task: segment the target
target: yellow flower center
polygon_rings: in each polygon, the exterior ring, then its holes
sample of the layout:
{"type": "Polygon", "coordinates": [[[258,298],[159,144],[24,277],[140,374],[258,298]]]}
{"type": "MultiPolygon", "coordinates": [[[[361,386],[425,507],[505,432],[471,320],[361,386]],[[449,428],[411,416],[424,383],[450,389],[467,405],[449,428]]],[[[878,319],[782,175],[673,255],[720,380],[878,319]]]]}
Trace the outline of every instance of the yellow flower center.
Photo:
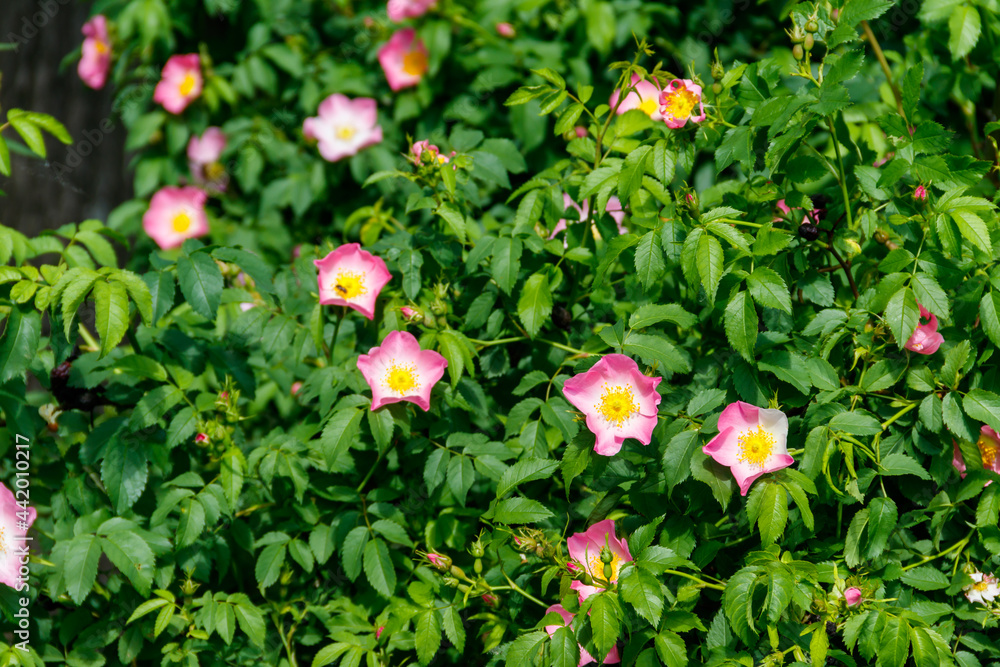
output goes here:
{"type": "Polygon", "coordinates": [[[436,157],[438,162],[442,164],[446,163],[450,160],[447,156],[440,154],[439,153],[436,157]]]}
{"type": "Polygon", "coordinates": [[[669,94],[665,105],[670,115],[677,119],[687,119],[698,102],[698,97],[693,93],[685,88],[681,88],[669,94]]]}
{"type": "Polygon", "coordinates": [[[1000,447],[992,439],[982,435],[977,442],[977,445],[981,454],[982,462],[984,468],[992,468],[997,461],[1000,454],[1000,447]]]}
{"type": "Polygon", "coordinates": [[[599,549],[596,554],[588,554],[589,573],[593,576],[613,583],[617,581],[622,559],[618,554],[612,552],[613,557],[611,563],[612,574],[610,579],[605,579],[604,572],[604,564],[601,559],[599,549]]]}
{"type": "Polygon", "coordinates": [[[95,48],[98,55],[103,55],[109,51],[107,43],[103,40],[97,39],[95,42],[95,48]]]}
{"type": "Polygon", "coordinates": [[[186,96],[192,93],[196,84],[196,80],[193,74],[186,74],[179,87],[179,91],[181,95],[186,96]]]}
{"type": "Polygon", "coordinates": [[[615,423],[618,428],[638,411],[639,407],[635,402],[632,388],[627,386],[619,386],[609,387],[605,385],[603,389],[604,392],[600,401],[595,408],[606,421],[615,423]]]}
{"type": "Polygon", "coordinates": [[[641,100],[638,109],[650,116],[651,116],[659,110],[659,102],[654,98],[646,98],[641,100]]]}
{"type": "Polygon", "coordinates": [[[387,370],[383,382],[384,386],[401,396],[409,394],[419,386],[415,365],[411,364],[398,364],[394,361],[387,370]]]}
{"type": "Polygon", "coordinates": [[[770,456],[775,444],[775,438],[758,425],[755,429],[744,431],[738,438],[738,445],[740,449],[739,461],[758,467],[763,467],[766,461],[770,456]]]}
{"type": "Polygon", "coordinates": [[[206,179],[210,181],[214,181],[220,178],[225,174],[225,170],[223,166],[216,161],[205,166],[204,171],[206,179]]]}
{"type": "Polygon", "coordinates": [[[342,271],[338,271],[336,280],[333,286],[333,290],[341,297],[345,299],[350,299],[368,293],[364,283],[365,274],[340,270],[342,271]]]}
{"type": "Polygon", "coordinates": [[[336,131],[336,135],[339,139],[344,140],[350,140],[354,136],[356,132],[355,128],[348,126],[341,126],[336,131]]]}
{"type": "Polygon", "coordinates": [[[989,586],[989,582],[985,579],[975,584],[972,587],[972,589],[978,592],[983,592],[987,590],[989,586]]]}
{"type": "Polygon", "coordinates": [[[7,553],[5,536],[4,531],[4,527],[0,526],[0,555],[6,555],[7,553]]]}
{"type": "Polygon", "coordinates": [[[421,76],[428,70],[428,57],[423,51],[417,50],[412,50],[403,55],[403,72],[411,76],[421,76]]]}
{"type": "Polygon", "coordinates": [[[190,227],[192,223],[191,217],[184,210],[175,215],[172,221],[172,227],[175,232],[180,233],[186,232],[190,227]]]}

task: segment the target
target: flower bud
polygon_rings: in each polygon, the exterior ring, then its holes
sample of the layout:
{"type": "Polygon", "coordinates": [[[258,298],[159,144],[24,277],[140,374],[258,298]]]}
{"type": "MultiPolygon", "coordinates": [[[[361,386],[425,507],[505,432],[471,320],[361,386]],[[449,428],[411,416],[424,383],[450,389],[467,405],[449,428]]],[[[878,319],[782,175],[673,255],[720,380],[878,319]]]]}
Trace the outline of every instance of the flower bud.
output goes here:
{"type": "Polygon", "coordinates": [[[711,74],[713,78],[717,81],[721,80],[724,76],[725,72],[722,64],[716,61],[711,64],[711,74]]]}
{"type": "Polygon", "coordinates": [[[295,396],[301,389],[304,384],[300,381],[296,381],[291,385],[290,392],[292,396],[295,396]]]}
{"type": "Polygon", "coordinates": [[[385,630],[385,626],[379,626],[376,632],[375,636],[376,640],[380,639],[381,635],[382,635],[384,630],[385,630]]]}
{"type": "Polygon", "coordinates": [[[500,36],[507,38],[512,38],[516,36],[516,32],[513,26],[508,22],[500,22],[495,25],[495,29],[500,36]]]}
{"type": "Polygon", "coordinates": [[[453,577],[444,577],[442,581],[445,586],[454,588],[459,585],[459,580],[453,577]]]}
{"type": "Polygon", "coordinates": [[[844,591],[844,597],[848,606],[852,607],[858,605],[863,599],[863,595],[861,591],[858,587],[851,587],[844,591]]]}
{"type": "Polygon", "coordinates": [[[204,433],[198,433],[195,438],[195,442],[199,444],[204,443],[208,443],[209,439],[208,435],[204,433]]]}
{"type": "Polygon", "coordinates": [[[498,607],[500,602],[499,597],[495,594],[491,593],[487,593],[482,595],[483,601],[489,606],[493,608],[498,607]]]}
{"type": "Polygon", "coordinates": [[[818,31],[818,24],[816,20],[811,17],[805,24],[805,30],[809,33],[814,33],[818,31]]]}
{"type": "Polygon", "coordinates": [[[436,553],[428,553],[426,556],[429,562],[437,569],[441,571],[449,571],[452,566],[452,562],[451,558],[445,555],[436,553]]]}
{"type": "Polygon", "coordinates": [[[876,242],[883,245],[888,241],[888,237],[886,233],[880,230],[875,230],[873,237],[876,242]]]}
{"type": "Polygon", "coordinates": [[[602,547],[600,555],[601,562],[605,564],[609,564],[613,562],[614,556],[611,552],[607,547],[602,547]]]}
{"type": "Polygon", "coordinates": [[[926,201],[928,196],[927,191],[924,185],[920,183],[915,189],[913,195],[914,200],[919,201],[926,201]]]}
{"type": "Polygon", "coordinates": [[[718,82],[714,83],[713,82],[712,89],[714,94],[716,95],[720,95],[723,91],[724,90],[722,84],[718,82]]]}
{"type": "Polygon", "coordinates": [[[811,51],[814,46],[814,38],[811,33],[807,33],[803,41],[803,46],[806,51],[811,51]]]}
{"type": "Polygon", "coordinates": [[[801,61],[804,57],[804,50],[800,44],[796,44],[792,50],[793,55],[796,60],[801,61]]]}
{"type": "Polygon", "coordinates": [[[481,540],[477,539],[470,547],[469,552],[471,555],[477,558],[481,558],[485,552],[484,546],[481,540]]]}

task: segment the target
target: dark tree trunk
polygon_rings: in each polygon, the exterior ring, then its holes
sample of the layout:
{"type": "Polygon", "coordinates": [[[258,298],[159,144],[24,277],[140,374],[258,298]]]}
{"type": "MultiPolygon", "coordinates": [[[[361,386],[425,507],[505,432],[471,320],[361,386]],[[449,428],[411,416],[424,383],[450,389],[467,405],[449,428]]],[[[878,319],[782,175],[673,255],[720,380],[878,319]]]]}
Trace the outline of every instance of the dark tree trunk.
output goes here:
{"type": "MultiPolygon", "coordinates": [[[[75,59],[60,69],[61,60],[82,43],[81,27],[88,18],[89,6],[70,0],[0,0],[0,42],[17,42],[17,51],[0,51],[0,119],[5,118],[6,109],[17,108],[50,114],[66,126],[75,143],[67,147],[51,137],[47,137],[48,156],[45,160],[13,154],[13,177],[0,177],[0,189],[8,195],[0,198],[0,223],[30,235],[68,223],[93,218],[104,220],[111,209],[132,195],[131,179],[126,173],[123,149],[126,132],[111,110],[112,97],[110,84],[100,91],[92,91],[77,76],[75,59]]],[[[8,141],[19,137],[9,128],[2,133],[8,141]]]]}

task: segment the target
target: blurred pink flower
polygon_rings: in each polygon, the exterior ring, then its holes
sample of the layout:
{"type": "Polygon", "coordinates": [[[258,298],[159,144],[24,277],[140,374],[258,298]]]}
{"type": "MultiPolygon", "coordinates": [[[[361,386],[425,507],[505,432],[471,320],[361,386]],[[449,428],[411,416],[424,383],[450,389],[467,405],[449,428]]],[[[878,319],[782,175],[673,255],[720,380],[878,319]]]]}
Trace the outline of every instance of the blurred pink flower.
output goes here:
{"type": "Polygon", "coordinates": [[[690,80],[685,80],[674,79],[668,83],[659,97],[660,111],[664,121],[668,127],[675,129],[684,127],[689,120],[693,122],[702,122],[706,117],[702,100],[702,88],[690,80]],[[700,111],[700,115],[693,115],[696,105],[700,111]]]}
{"type": "Polygon", "coordinates": [[[937,317],[926,309],[923,305],[918,303],[920,318],[918,325],[903,347],[908,350],[921,354],[927,355],[934,354],[945,340],[938,330],[938,324],[937,317]]]}
{"type": "Polygon", "coordinates": [[[927,191],[924,185],[920,183],[915,189],[913,194],[913,198],[918,201],[924,201],[927,199],[928,195],[927,191]]]}
{"type": "Polygon", "coordinates": [[[394,331],[388,334],[379,347],[375,347],[358,357],[357,365],[372,391],[372,410],[376,410],[385,405],[405,401],[413,403],[425,411],[429,410],[432,387],[442,378],[447,362],[442,355],[432,350],[423,350],[415,337],[408,332],[394,331]]]}
{"type": "Polygon", "coordinates": [[[394,22],[401,22],[408,18],[415,18],[421,16],[436,5],[437,0],[388,0],[387,7],[387,13],[390,20],[394,22]]]}
{"type": "Polygon", "coordinates": [[[201,189],[189,186],[183,187],[165,186],[153,195],[149,207],[143,217],[143,229],[163,250],[179,247],[186,239],[203,236],[209,232],[208,220],[204,210],[207,194],[201,189]]]}
{"type": "Polygon", "coordinates": [[[296,381],[291,385],[290,392],[293,397],[298,394],[304,384],[300,381],[296,381]]]}
{"type": "Polygon", "coordinates": [[[508,22],[500,22],[495,25],[496,32],[501,36],[507,38],[512,38],[516,36],[516,32],[512,24],[508,22]]]}
{"type": "Polygon", "coordinates": [[[845,600],[848,606],[855,606],[861,602],[863,598],[861,590],[857,587],[849,587],[844,593],[845,600]]]}
{"type": "MultiPolygon", "coordinates": [[[[554,612],[559,614],[563,620],[562,626],[558,625],[549,625],[545,626],[546,633],[551,637],[560,627],[569,626],[572,624],[575,615],[566,610],[561,604],[551,605],[546,611],[547,614],[554,612]]],[[[579,648],[580,658],[577,667],[581,667],[592,662],[596,662],[596,659],[592,656],[580,644],[579,648]]],[[[604,659],[603,664],[616,664],[621,662],[620,655],[616,644],[610,651],[607,657],[604,659]]]]}
{"type": "Polygon", "coordinates": [[[318,270],[319,299],[321,304],[347,306],[357,311],[369,319],[373,319],[376,300],[381,290],[391,279],[391,275],[381,258],[361,249],[360,244],[353,243],[340,246],[322,259],[313,261],[318,270]]]}
{"type": "MultiPolygon", "coordinates": [[[[614,520],[608,519],[596,523],[583,533],[576,533],[567,539],[567,548],[570,558],[581,566],[584,571],[593,578],[613,583],[617,582],[622,565],[633,560],[626,542],[616,537],[614,520]],[[602,559],[602,551],[606,547],[610,553],[611,559],[609,563],[611,570],[610,579],[605,576],[605,564],[602,559]]],[[[571,584],[571,589],[578,591],[580,603],[593,594],[601,592],[605,588],[596,586],[589,586],[575,579],[571,584]]]]}
{"type": "Polygon", "coordinates": [[[648,445],[657,421],[657,409],[662,398],[655,388],[662,381],[661,377],[651,378],[641,373],[636,362],[627,356],[619,354],[607,354],[590,369],[569,379],[564,383],[563,392],[568,401],[585,414],[587,427],[596,435],[594,451],[599,455],[610,456],[619,452],[626,438],[636,438],[644,445],[648,445]]]}
{"type": "MultiPolygon", "coordinates": [[[[619,234],[624,234],[628,232],[624,225],[625,213],[621,203],[617,196],[611,196],[608,200],[605,210],[612,218],[615,222],[618,229],[619,234]]],[[[564,193],[563,198],[564,209],[573,208],[578,212],[580,221],[586,220],[589,213],[589,200],[584,200],[582,206],[575,203],[568,194],[564,193]]],[[[548,238],[553,239],[559,233],[567,229],[569,222],[565,218],[561,218],[554,227],[548,238]]]]}
{"type": "Polygon", "coordinates": [[[191,102],[201,95],[203,83],[199,54],[173,55],[167,62],[162,71],[162,76],[154,91],[153,100],[161,104],[169,113],[178,114],[183,112],[191,102]]]}
{"type": "MultiPolygon", "coordinates": [[[[663,91],[653,82],[643,79],[637,74],[633,74],[631,84],[637,89],[629,93],[619,105],[620,91],[616,89],[612,94],[609,100],[609,108],[614,109],[618,104],[616,113],[620,115],[629,110],[637,109],[642,111],[655,121],[664,120],[660,110],[660,101],[663,91]]],[[[684,126],[682,122],[678,127],[684,126]]]]}
{"type": "Polygon", "coordinates": [[[83,25],[82,32],[85,37],[82,47],[82,56],[78,66],[78,73],[82,81],[89,87],[93,89],[100,89],[105,85],[111,61],[111,50],[106,17],[102,15],[96,15],[83,25]]]}
{"type": "MultiPolygon", "coordinates": [[[[811,211],[807,211],[801,207],[797,207],[791,208],[786,204],[785,199],[777,200],[776,207],[782,215],[777,216],[772,219],[772,222],[778,222],[782,220],[784,216],[793,214],[792,211],[802,211],[802,218],[796,222],[801,223],[806,222],[807,218],[811,219],[812,224],[819,224],[820,220],[820,211],[823,209],[814,209],[811,211]]],[[[795,214],[792,218],[796,218],[799,214],[795,214]]]]}
{"type": "Polygon", "coordinates": [[[719,434],[703,447],[703,452],[720,464],[729,467],[744,497],[753,482],[764,473],[773,472],[791,465],[795,461],[787,452],[788,421],[786,416],[781,410],[760,408],[740,401],[727,405],[718,421],[719,434]]]}
{"type": "Polygon", "coordinates": [[[383,138],[382,128],[377,124],[376,101],[371,98],[358,98],[353,100],[341,94],[332,94],[319,105],[318,116],[307,118],[303,124],[303,133],[307,138],[317,140],[320,154],[327,161],[334,162],[356,154],[362,149],[381,142],[383,138]]]}
{"type": "Polygon", "coordinates": [[[882,158],[877,159],[872,165],[877,168],[882,166],[888,162],[893,159],[895,154],[894,151],[890,151],[882,158]]]}
{"type": "Polygon", "coordinates": [[[206,184],[221,192],[225,192],[228,182],[228,178],[223,168],[218,164],[227,143],[227,137],[221,129],[213,126],[206,129],[201,137],[192,136],[187,147],[187,155],[192,176],[197,182],[206,184]]]}
{"type": "Polygon", "coordinates": [[[588,135],[588,131],[586,127],[580,126],[575,126],[575,133],[578,138],[583,138],[588,135]]]}
{"type": "Polygon", "coordinates": [[[21,585],[27,581],[21,579],[21,555],[19,547],[27,548],[28,542],[23,540],[37,516],[36,508],[22,506],[15,498],[13,493],[4,484],[0,484],[0,582],[18,590],[27,591],[21,585]]]}
{"type": "Polygon", "coordinates": [[[376,632],[376,640],[380,639],[385,629],[385,626],[379,626],[376,632]]]}
{"type": "Polygon", "coordinates": [[[397,91],[414,86],[421,80],[428,68],[428,52],[422,41],[416,37],[415,29],[405,28],[395,32],[386,44],[381,47],[378,52],[378,59],[384,72],[391,89],[397,91]]]}

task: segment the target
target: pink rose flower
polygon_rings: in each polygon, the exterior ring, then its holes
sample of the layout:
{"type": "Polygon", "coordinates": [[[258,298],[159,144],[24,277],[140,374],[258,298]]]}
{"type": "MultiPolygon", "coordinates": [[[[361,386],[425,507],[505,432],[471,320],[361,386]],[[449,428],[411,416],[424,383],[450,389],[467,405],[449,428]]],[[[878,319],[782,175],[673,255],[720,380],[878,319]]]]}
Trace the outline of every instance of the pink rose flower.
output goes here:
{"type": "Polygon", "coordinates": [[[7,585],[16,590],[23,590],[20,570],[21,564],[19,551],[21,547],[27,548],[30,543],[22,539],[27,535],[28,530],[35,520],[37,515],[35,508],[19,504],[14,495],[5,485],[0,484],[0,582],[7,585]]]}
{"type": "Polygon", "coordinates": [[[863,598],[861,590],[857,587],[849,587],[844,593],[845,600],[848,606],[855,606],[861,602],[863,598]]]}
{"type": "Polygon", "coordinates": [[[608,354],[590,369],[571,378],[564,383],[563,392],[568,401],[585,414],[587,427],[596,435],[595,452],[608,457],[619,452],[626,438],[636,438],[644,445],[648,445],[657,422],[657,410],[662,396],[655,390],[662,378],[643,375],[639,370],[637,363],[629,357],[621,354],[608,354]]]}
{"type": "Polygon", "coordinates": [[[167,62],[162,71],[162,76],[154,91],[153,100],[159,103],[170,113],[179,114],[183,112],[189,104],[201,95],[203,83],[199,54],[188,54],[186,55],[173,55],[167,62]]]}
{"type": "Polygon", "coordinates": [[[89,87],[93,89],[101,89],[105,85],[111,62],[111,50],[106,17],[102,15],[96,15],[82,26],[82,32],[85,37],[82,47],[82,56],[78,66],[78,73],[82,81],[89,87]]]}
{"type": "Polygon", "coordinates": [[[208,220],[204,210],[207,194],[201,189],[189,186],[183,187],[165,186],[153,195],[149,207],[143,217],[143,229],[164,250],[181,246],[186,239],[203,236],[209,232],[208,220]]]}
{"type": "Polygon", "coordinates": [[[187,148],[187,156],[192,174],[198,181],[205,181],[214,180],[206,176],[206,168],[220,160],[221,155],[227,144],[227,138],[224,132],[218,127],[213,126],[206,129],[201,137],[191,136],[187,148]]]}
{"type": "Polygon", "coordinates": [[[928,311],[925,307],[918,303],[920,314],[920,322],[913,333],[903,347],[908,350],[921,354],[928,355],[934,354],[945,340],[938,330],[938,324],[937,317],[928,311]]]}
{"type": "MultiPolygon", "coordinates": [[[[605,210],[612,218],[615,222],[620,234],[624,234],[628,231],[623,224],[625,215],[621,202],[617,196],[611,196],[608,200],[605,210]]],[[[563,199],[564,203],[564,209],[573,208],[579,213],[580,222],[587,219],[589,212],[589,201],[585,200],[581,206],[574,202],[568,194],[564,193],[563,199]]],[[[553,229],[548,238],[553,239],[559,233],[567,229],[569,222],[564,218],[559,220],[553,229]]]]}
{"type": "MultiPolygon", "coordinates": [[[[1000,436],[991,427],[983,425],[980,432],[980,436],[976,443],[980,453],[983,468],[1000,474],[1000,436]]],[[[959,471],[962,478],[966,477],[966,467],[963,456],[957,442],[953,441],[954,445],[953,454],[953,466],[959,471]]],[[[984,486],[990,485],[993,480],[988,480],[984,486]]]]}
{"type": "Polygon", "coordinates": [[[437,0],[388,0],[387,7],[387,13],[390,20],[394,22],[401,22],[408,18],[416,18],[424,14],[436,5],[437,0]]]}
{"type": "MultiPolygon", "coordinates": [[[[546,615],[553,612],[557,613],[563,618],[563,625],[548,625],[544,627],[550,638],[560,627],[571,626],[575,615],[569,612],[560,604],[550,606],[546,611],[546,615]]],[[[579,649],[580,657],[577,667],[581,667],[592,662],[596,662],[596,659],[592,656],[580,645],[579,649]]],[[[622,662],[616,645],[614,646],[604,660],[602,664],[616,664],[622,662]]]]}
{"type": "Polygon", "coordinates": [[[380,291],[391,279],[391,275],[382,259],[360,248],[360,244],[354,243],[340,246],[321,260],[313,260],[319,271],[318,282],[320,303],[324,305],[338,305],[353,308],[370,320],[374,318],[375,303],[380,291]]]}
{"type": "Polygon", "coordinates": [[[333,94],[325,99],[319,106],[317,117],[306,118],[303,125],[303,133],[307,138],[317,140],[320,154],[327,161],[334,162],[356,154],[362,149],[381,142],[383,138],[382,128],[377,124],[376,101],[371,98],[358,98],[353,100],[341,94],[333,94]]]}
{"type": "MultiPolygon", "coordinates": [[[[596,523],[583,533],[576,533],[567,539],[567,548],[571,559],[580,565],[585,572],[593,578],[613,583],[617,582],[622,565],[633,560],[626,542],[616,538],[614,520],[607,519],[596,523]],[[602,559],[602,552],[606,547],[610,553],[611,578],[606,578],[604,568],[605,564],[602,559]]],[[[595,586],[589,586],[575,579],[571,584],[572,589],[578,591],[580,602],[605,589],[595,586]]]]}
{"type": "Polygon", "coordinates": [[[791,465],[795,460],[787,453],[788,420],[781,410],[760,408],[740,401],[727,405],[718,421],[719,434],[703,447],[703,452],[722,465],[729,467],[741,491],[741,495],[745,496],[752,482],[765,473],[776,471],[791,465]]]}
{"type": "Polygon", "coordinates": [[[507,22],[500,22],[495,25],[496,32],[501,36],[507,38],[511,38],[515,37],[516,33],[515,29],[511,23],[507,22]]]}
{"type": "MultiPolygon", "coordinates": [[[[776,204],[777,209],[781,215],[774,217],[771,222],[780,222],[784,216],[791,216],[793,211],[803,211],[802,218],[798,221],[800,224],[806,222],[808,218],[812,224],[819,224],[820,220],[819,213],[822,209],[815,209],[808,211],[800,207],[791,208],[786,204],[785,199],[780,199],[776,204]]],[[[793,219],[798,217],[797,213],[793,218],[793,219]]]]}
{"type": "Polygon", "coordinates": [[[414,86],[421,80],[428,68],[428,52],[422,41],[416,38],[415,30],[411,28],[405,28],[395,32],[387,43],[378,50],[378,59],[384,72],[391,89],[397,91],[414,86]]]}
{"type": "Polygon", "coordinates": [[[443,375],[447,362],[441,354],[431,350],[423,350],[415,337],[407,332],[393,331],[386,336],[381,345],[358,357],[357,364],[359,369],[371,388],[373,397],[371,409],[376,410],[385,405],[405,401],[413,403],[425,411],[429,411],[431,390],[443,375]]]}
{"type": "Polygon", "coordinates": [[[702,88],[690,80],[685,80],[674,79],[668,83],[659,96],[660,113],[664,121],[669,128],[675,129],[684,127],[688,121],[699,122],[705,120],[706,116],[702,101],[702,88]],[[696,116],[692,115],[697,105],[701,115],[696,116]]]}
{"type": "MultiPolygon", "coordinates": [[[[612,94],[609,100],[609,108],[614,109],[618,104],[616,113],[620,115],[629,110],[637,109],[642,111],[656,121],[665,119],[660,110],[660,101],[663,91],[654,83],[644,79],[637,74],[633,74],[631,83],[636,89],[628,93],[619,105],[620,91],[616,89],[612,94]]],[[[685,123],[682,123],[676,127],[681,127],[685,123]]]]}
{"type": "Polygon", "coordinates": [[[449,163],[451,158],[456,155],[456,151],[452,151],[450,155],[444,155],[440,153],[440,149],[435,145],[429,143],[429,140],[421,140],[413,143],[410,150],[410,158],[413,163],[418,165],[422,163],[422,156],[425,152],[431,157],[430,161],[442,164],[449,163]]]}
{"type": "Polygon", "coordinates": [[[915,189],[913,194],[913,198],[918,201],[924,201],[927,199],[928,195],[927,191],[924,185],[920,183],[915,189]]]}
{"type": "Polygon", "coordinates": [[[296,381],[291,385],[290,392],[293,397],[298,394],[304,384],[300,381],[296,381]]]}

